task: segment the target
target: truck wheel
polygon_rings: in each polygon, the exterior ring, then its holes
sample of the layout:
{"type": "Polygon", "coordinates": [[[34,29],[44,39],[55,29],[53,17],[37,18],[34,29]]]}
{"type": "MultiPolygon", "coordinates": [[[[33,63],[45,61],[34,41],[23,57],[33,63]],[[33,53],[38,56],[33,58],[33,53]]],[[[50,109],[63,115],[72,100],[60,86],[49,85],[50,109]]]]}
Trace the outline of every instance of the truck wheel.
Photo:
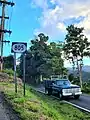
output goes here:
{"type": "Polygon", "coordinates": [[[62,95],[59,91],[59,99],[62,100],[62,95]]]}
{"type": "Polygon", "coordinates": [[[51,95],[52,94],[52,90],[50,89],[48,89],[48,95],[51,95]]]}
{"type": "Polygon", "coordinates": [[[45,94],[48,94],[48,89],[45,89],[45,94]]]}
{"type": "Polygon", "coordinates": [[[75,99],[79,99],[80,95],[75,95],[74,97],[75,99]]]}
{"type": "Polygon", "coordinates": [[[47,95],[51,95],[52,94],[52,90],[50,89],[46,89],[45,92],[47,95]]]}

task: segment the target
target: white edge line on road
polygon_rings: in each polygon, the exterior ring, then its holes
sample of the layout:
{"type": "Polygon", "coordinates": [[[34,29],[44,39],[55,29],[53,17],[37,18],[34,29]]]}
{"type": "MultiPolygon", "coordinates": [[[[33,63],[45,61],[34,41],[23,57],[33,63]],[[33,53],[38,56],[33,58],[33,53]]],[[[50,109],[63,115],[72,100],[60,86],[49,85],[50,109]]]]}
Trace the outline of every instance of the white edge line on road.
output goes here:
{"type": "Polygon", "coordinates": [[[62,101],[73,106],[78,108],[82,110],[90,113],[90,110],[84,108],[72,103],[64,100],[62,101]]]}
{"type": "MultiPolygon", "coordinates": [[[[90,110],[84,108],[72,103],[67,101],[63,100],[63,102],[71,105],[77,108],[87,112],[90,113],[90,110]]],[[[45,94],[45,92],[38,90],[35,91],[45,94]]],[[[52,96],[53,97],[59,100],[59,98],[52,96]]]]}

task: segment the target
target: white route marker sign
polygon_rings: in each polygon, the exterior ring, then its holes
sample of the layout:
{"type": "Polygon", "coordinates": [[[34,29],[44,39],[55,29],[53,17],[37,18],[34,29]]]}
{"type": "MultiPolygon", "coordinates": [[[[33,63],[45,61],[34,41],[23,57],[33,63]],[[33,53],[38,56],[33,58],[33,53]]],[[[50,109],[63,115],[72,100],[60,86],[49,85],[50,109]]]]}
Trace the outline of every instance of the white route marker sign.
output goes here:
{"type": "Polygon", "coordinates": [[[12,42],[12,50],[11,51],[15,53],[22,53],[26,52],[27,48],[27,43],[19,42],[12,42]]]}
{"type": "Polygon", "coordinates": [[[27,43],[19,42],[12,42],[11,52],[14,53],[14,75],[15,89],[16,94],[17,92],[17,85],[16,72],[16,53],[23,53],[23,82],[24,86],[23,84],[24,94],[25,97],[25,53],[27,50],[27,43]]]}

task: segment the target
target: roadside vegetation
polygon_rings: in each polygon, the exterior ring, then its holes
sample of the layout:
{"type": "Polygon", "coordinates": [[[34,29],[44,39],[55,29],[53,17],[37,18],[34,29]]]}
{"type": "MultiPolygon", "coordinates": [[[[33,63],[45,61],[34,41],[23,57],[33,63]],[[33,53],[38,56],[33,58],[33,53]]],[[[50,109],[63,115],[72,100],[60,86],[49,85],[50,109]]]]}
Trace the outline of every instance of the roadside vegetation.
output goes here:
{"type": "MultiPolygon", "coordinates": [[[[82,86],[82,92],[85,93],[90,94],[90,80],[86,81],[84,79],[82,86]]],[[[73,85],[74,84],[75,84],[80,86],[79,77],[74,77],[74,75],[72,74],[69,75],[69,79],[73,85]]]]}
{"type": "Polygon", "coordinates": [[[70,105],[66,104],[61,101],[55,99],[49,96],[44,95],[35,91],[32,89],[27,85],[26,88],[26,95],[27,96],[23,97],[23,91],[22,86],[18,85],[18,91],[17,95],[14,91],[14,85],[13,83],[5,82],[0,82],[0,91],[3,91],[5,96],[6,101],[10,103],[13,107],[13,108],[19,116],[20,116],[21,120],[90,120],[90,114],[87,114],[82,112],[76,108],[75,108],[70,105]]]}
{"type": "Polygon", "coordinates": [[[82,93],[83,92],[89,94],[90,94],[90,82],[87,82],[83,83],[82,93]]]}
{"type": "Polygon", "coordinates": [[[14,71],[11,69],[5,69],[1,72],[6,73],[10,76],[8,77],[12,77],[14,75],[14,71]]]}

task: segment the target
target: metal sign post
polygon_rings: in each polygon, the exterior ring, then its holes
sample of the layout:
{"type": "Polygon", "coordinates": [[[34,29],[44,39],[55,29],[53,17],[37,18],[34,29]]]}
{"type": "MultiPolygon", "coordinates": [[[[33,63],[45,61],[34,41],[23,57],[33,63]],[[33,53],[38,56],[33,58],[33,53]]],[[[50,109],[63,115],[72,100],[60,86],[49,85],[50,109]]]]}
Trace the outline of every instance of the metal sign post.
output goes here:
{"type": "Polygon", "coordinates": [[[23,54],[23,85],[24,95],[25,97],[25,54],[23,54]]]}
{"type": "Polygon", "coordinates": [[[17,94],[17,85],[16,72],[16,53],[14,53],[14,77],[15,87],[15,91],[17,94]]]}
{"type": "Polygon", "coordinates": [[[23,53],[23,83],[24,97],[25,95],[25,53],[27,49],[27,43],[19,42],[13,42],[12,45],[11,53],[12,51],[14,54],[14,75],[15,87],[15,91],[17,94],[17,85],[16,72],[16,53],[23,53]]]}

